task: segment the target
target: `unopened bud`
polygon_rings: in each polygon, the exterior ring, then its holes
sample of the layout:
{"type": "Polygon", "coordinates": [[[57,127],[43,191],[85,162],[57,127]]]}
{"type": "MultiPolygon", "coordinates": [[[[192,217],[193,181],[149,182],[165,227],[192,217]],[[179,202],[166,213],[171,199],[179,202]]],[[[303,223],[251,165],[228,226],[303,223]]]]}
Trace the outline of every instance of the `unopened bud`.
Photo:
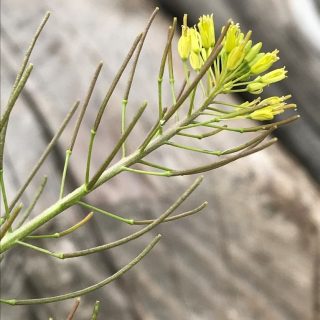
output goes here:
{"type": "Polygon", "coordinates": [[[263,90],[264,87],[268,85],[267,84],[259,82],[253,82],[247,85],[247,91],[253,94],[260,94],[263,90]]]}
{"type": "Polygon", "coordinates": [[[190,32],[191,42],[191,49],[194,53],[199,54],[202,48],[202,42],[201,37],[199,33],[196,29],[192,28],[188,31],[190,32]]]}
{"type": "Polygon", "coordinates": [[[266,53],[251,66],[251,72],[254,74],[259,74],[269,69],[273,64],[275,62],[279,59],[277,55],[279,51],[278,50],[274,50],[273,52],[266,53]]]}
{"type": "Polygon", "coordinates": [[[202,42],[202,46],[206,49],[210,49],[209,48],[214,46],[215,42],[215,32],[214,25],[213,14],[209,15],[204,15],[201,17],[199,19],[198,27],[202,42]]]}
{"type": "Polygon", "coordinates": [[[245,56],[245,50],[242,44],[239,46],[235,47],[230,53],[228,57],[227,64],[227,70],[231,70],[230,71],[234,70],[240,66],[245,56]]]}
{"type": "Polygon", "coordinates": [[[200,54],[198,54],[192,51],[189,58],[190,64],[191,66],[194,70],[199,71],[201,67],[203,64],[202,60],[200,56],[200,54]]]}
{"type": "Polygon", "coordinates": [[[182,34],[178,42],[178,52],[182,60],[187,60],[190,54],[191,50],[191,41],[190,30],[187,25],[187,16],[185,13],[183,20],[182,30],[182,34]]]}
{"type": "Polygon", "coordinates": [[[284,69],[286,68],[281,68],[274,70],[262,76],[261,77],[261,81],[265,83],[269,84],[273,83],[278,82],[286,78],[286,73],[288,72],[284,69]]]}
{"type": "Polygon", "coordinates": [[[232,49],[236,47],[238,43],[238,39],[240,31],[239,26],[238,24],[231,24],[227,32],[225,40],[224,48],[227,53],[229,53],[233,50],[232,49]]]}
{"type": "Polygon", "coordinates": [[[248,52],[245,58],[245,61],[249,63],[250,62],[254,59],[256,58],[256,57],[260,51],[262,47],[262,43],[260,42],[256,44],[255,44],[248,52]]]}

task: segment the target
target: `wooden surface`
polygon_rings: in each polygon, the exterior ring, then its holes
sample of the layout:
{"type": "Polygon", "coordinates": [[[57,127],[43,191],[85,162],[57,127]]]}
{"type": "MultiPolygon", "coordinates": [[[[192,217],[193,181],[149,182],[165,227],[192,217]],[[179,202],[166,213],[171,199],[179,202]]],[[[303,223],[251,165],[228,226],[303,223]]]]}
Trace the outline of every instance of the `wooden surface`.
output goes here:
{"type": "MultiPolygon", "coordinates": [[[[206,175],[204,183],[183,208],[193,208],[206,199],[210,204],[203,214],[173,223],[162,225],[150,234],[125,246],[85,258],[79,258],[69,261],[58,261],[21,248],[12,251],[1,265],[1,294],[5,297],[29,298],[63,293],[90,285],[110,275],[133,258],[156,233],[164,234],[161,243],[141,263],[118,281],[93,294],[83,297],[77,319],[88,319],[95,299],[101,300],[102,312],[99,319],[192,319],[317,320],[316,306],[319,296],[316,263],[319,256],[319,190],[302,165],[279,144],[269,149],[206,175]]],[[[1,106],[6,101],[9,89],[27,44],[45,11],[52,10],[52,16],[41,37],[32,58],[35,70],[12,116],[5,165],[10,199],[21,184],[71,105],[78,98],[83,99],[90,78],[98,62],[104,59],[105,65],[77,143],[68,182],[69,191],[83,182],[89,132],[97,107],[135,36],[141,31],[153,8],[149,1],[68,1],[40,1],[4,0],[2,6],[1,106]]],[[[147,177],[126,173],[90,196],[90,202],[107,210],[136,218],[153,218],[162,213],[191,182],[192,178],[172,178],[147,177]]],[[[129,103],[129,114],[146,98],[150,107],[130,142],[132,149],[152,125],[156,108],[157,74],[169,22],[161,13],[157,18],[147,39],[129,103]]],[[[67,251],[85,248],[111,241],[132,232],[138,228],[125,226],[100,216],[96,216],[87,226],[64,240],[44,241],[40,244],[52,250],[67,251]]],[[[49,174],[49,183],[46,192],[33,214],[38,214],[44,206],[57,198],[61,171],[71,125],[23,199],[27,205],[43,174],[49,174]]],[[[97,168],[119,135],[119,110],[125,83],[125,76],[111,100],[110,108],[101,127],[93,159],[93,168],[97,168]]],[[[73,301],[33,307],[15,307],[1,306],[1,319],[47,319],[50,315],[57,319],[65,319],[73,301]]],[[[155,158],[164,165],[189,167],[195,162],[209,162],[209,157],[163,149],[155,158]]],[[[78,221],[85,213],[76,207],[44,227],[42,232],[54,232],[65,228],[78,221]]],[[[238,143],[243,138],[233,134],[202,143],[203,148],[225,148],[238,143]]],[[[176,73],[178,83],[182,81],[182,69],[176,73]]]]}

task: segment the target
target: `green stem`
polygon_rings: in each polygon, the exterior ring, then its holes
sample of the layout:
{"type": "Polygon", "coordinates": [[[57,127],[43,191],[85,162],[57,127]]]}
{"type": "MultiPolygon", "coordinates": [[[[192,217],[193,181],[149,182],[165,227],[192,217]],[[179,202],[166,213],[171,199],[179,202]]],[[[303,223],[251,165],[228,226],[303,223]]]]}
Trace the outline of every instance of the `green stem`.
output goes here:
{"type": "Polygon", "coordinates": [[[79,101],[77,101],[72,107],[68,114],[66,116],[57,132],[47,146],[42,155],[41,155],[39,160],[33,168],[26,181],[20,189],[15,197],[10,204],[9,209],[12,210],[12,209],[16,204],[34,177],[39,170],[46,159],[55,145],[64,130],[77,109],[79,105],[79,101]]]}
{"type": "Polygon", "coordinates": [[[118,215],[116,215],[101,209],[86,203],[82,201],[78,201],[77,203],[82,206],[86,208],[95,212],[101,213],[116,220],[132,225],[133,224],[133,220],[131,219],[127,219],[118,215]]]}
{"type": "Polygon", "coordinates": [[[136,114],[126,130],[119,140],[118,142],[110,154],[102,165],[98,170],[94,176],[89,182],[87,185],[87,187],[89,190],[94,187],[95,184],[109,165],[116,155],[123,144],[124,143],[131,132],[142,115],[147,106],[147,102],[144,102],[136,114]]]}
{"type": "Polygon", "coordinates": [[[197,84],[192,92],[190,99],[190,104],[188,113],[189,117],[193,112],[194,108],[194,104],[197,88],[198,87],[197,84]]]}
{"type": "Polygon", "coordinates": [[[79,306],[81,299],[79,298],[77,298],[71,310],[68,315],[66,320],[73,320],[74,318],[74,316],[79,306]]]}
{"type": "Polygon", "coordinates": [[[86,169],[85,180],[85,185],[88,185],[90,178],[90,169],[92,154],[94,141],[95,139],[96,133],[97,132],[92,129],[91,130],[90,139],[88,152],[87,155],[86,169]]]}
{"type": "Polygon", "coordinates": [[[69,162],[72,152],[73,151],[69,150],[70,149],[66,150],[66,154],[64,166],[61,182],[59,197],[60,200],[63,196],[64,192],[65,181],[68,167],[69,162]]]}
{"type": "Polygon", "coordinates": [[[94,306],[93,313],[92,312],[91,320],[96,320],[98,319],[98,315],[100,308],[100,301],[96,301],[94,306]]]}
{"type": "Polygon", "coordinates": [[[143,164],[147,166],[148,166],[162,170],[167,171],[171,171],[171,169],[167,167],[157,164],[154,163],[149,161],[144,160],[140,160],[142,161],[139,161],[139,163],[143,164]]]}
{"type": "Polygon", "coordinates": [[[170,176],[170,173],[171,171],[162,172],[148,171],[136,169],[124,167],[123,170],[126,171],[136,173],[148,175],[161,176],[170,176]]]}
{"type": "Polygon", "coordinates": [[[12,92],[12,96],[10,96],[7,106],[3,115],[0,121],[0,130],[1,132],[7,122],[15,104],[27,81],[33,69],[33,65],[31,64],[30,64],[23,74],[17,85],[16,89],[12,92]]]}
{"type": "Polygon", "coordinates": [[[90,212],[86,217],[79,222],[73,226],[61,232],[57,232],[52,234],[44,235],[34,235],[28,236],[25,238],[30,239],[39,239],[56,238],[60,238],[70,234],[78,229],[89,221],[93,216],[94,215],[93,212],[90,212]]]}
{"type": "Polygon", "coordinates": [[[10,299],[0,299],[0,302],[11,305],[31,305],[56,302],[74,298],[85,295],[102,287],[117,279],[134,266],[146,256],[158,242],[162,235],[157,235],[139,255],[128,264],[111,276],[100,282],[96,284],[81,290],[76,291],[66,294],[52,297],[35,299],[26,299],[22,300],[10,299]]]}
{"type": "Polygon", "coordinates": [[[10,216],[10,213],[7,198],[5,185],[3,177],[3,169],[0,169],[0,186],[3,202],[5,209],[5,215],[4,215],[6,220],[8,220],[10,216]]]}
{"type": "MultiPolygon", "coordinates": [[[[122,101],[121,116],[121,134],[123,135],[126,129],[126,111],[128,100],[124,100],[122,101]]],[[[125,157],[126,155],[126,143],[124,142],[122,146],[122,157],[125,157]]]]}
{"type": "Polygon", "coordinates": [[[28,218],[35,206],[43,191],[46,185],[47,181],[47,176],[45,176],[42,181],[38,191],[37,192],[33,200],[22,216],[21,220],[18,225],[17,228],[21,227],[28,218]]]}
{"type": "Polygon", "coordinates": [[[0,240],[4,238],[4,236],[7,234],[8,230],[10,234],[12,229],[12,227],[11,229],[13,223],[17,217],[22,208],[22,203],[15,208],[10,216],[2,226],[1,230],[0,231],[0,240]]]}
{"type": "Polygon", "coordinates": [[[61,259],[62,257],[63,256],[59,253],[52,252],[43,248],[21,241],[18,240],[16,243],[27,248],[43,253],[56,258],[61,259]]]}
{"type": "MultiPolygon", "coordinates": [[[[164,221],[163,219],[163,223],[166,222],[170,222],[172,221],[181,219],[185,217],[193,215],[201,211],[207,206],[208,202],[205,201],[204,203],[192,210],[184,212],[180,214],[167,218],[164,221]]],[[[133,224],[136,225],[144,225],[153,223],[155,220],[153,219],[151,220],[134,220],[133,224]]]]}

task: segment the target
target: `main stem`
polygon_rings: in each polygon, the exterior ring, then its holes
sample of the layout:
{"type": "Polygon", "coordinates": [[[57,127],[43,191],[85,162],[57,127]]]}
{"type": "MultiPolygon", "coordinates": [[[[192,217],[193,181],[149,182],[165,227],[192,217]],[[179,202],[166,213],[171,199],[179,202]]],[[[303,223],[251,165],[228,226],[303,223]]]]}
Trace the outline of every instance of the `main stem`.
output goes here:
{"type": "MultiPolygon", "coordinates": [[[[83,184],[72,192],[61,199],[34,218],[11,233],[6,235],[0,242],[0,254],[15,246],[17,242],[22,240],[27,236],[31,234],[40,227],[79,201],[90,192],[93,191],[87,189],[86,184],[83,184]]],[[[143,158],[156,149],[160,147],[169,140],[183,127],[189,124],[200,115],[200,114],[208,105],[217,94],[217,90],[216,89],[197,111],[181,120],[162,134],[156,138],[142,151],[139,149],[132,153],[104,171],[104,172],[95,184],[93,189],[97,188],[118,174],[122,172],[124,167],[129,167],[143,159],[143,158]]]]}

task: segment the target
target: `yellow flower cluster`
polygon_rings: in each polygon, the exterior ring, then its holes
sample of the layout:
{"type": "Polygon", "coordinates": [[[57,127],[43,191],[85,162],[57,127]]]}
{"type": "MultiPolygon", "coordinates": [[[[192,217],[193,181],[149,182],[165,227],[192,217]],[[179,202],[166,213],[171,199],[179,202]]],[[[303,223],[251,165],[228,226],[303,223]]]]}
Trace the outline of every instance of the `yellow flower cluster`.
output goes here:
{"type": "Polygon", "coordinates": [[[258,106],[263,106],[262,108],[257,110],[253,112],[249,115],[249,118],[256,120],[264,121],[265,120],[271,120],[275,117],[274,116],[282,113],[287,109],[295,109],[297,105],[293,104],[286,104],[285,101],[291,97],[291,95],[287,95],[287,96],[280,97],[274,96],[275,97],[270,97],[261,101],[258,106]]]}
{"type": "MultiPolygon", "coordinates": [[[[260,42],[254,45],[250,39],[252,32],[250,31],[245,35],[241,30],[239,24],[231,23],[222,42],[223,46],[213,66],[210,71],[212,80],[211,87],[220,86],[223,93],[247,91],[253,94],[260,94],[266,86],[272,83],[280,81],[286,78],[287,71],[283,68],[277,69],[264,75],[256,77],[253,81],[249,79],[253,76],[257,76],[268,70],[275,62],[279,60],[278,54],[278,50],[266,53],[260,52],[263,44],[260,42]],[[239,88],[242,84],[243,88],[239,88]]],[[[188,27],[187,22],[187,15],[184,15],[182,30],[182,34],[178,43],[178,51],[181,58],[185,63],[189,59],[190,66],[198,72],[210,54],[215,44],[215,31],[213,14],[200,17],[197,25],[193,27],[188,27]]]]}
{"type": "MultiPolygon", "coordinates": [[[[278,55],[279,51],[275,50],[271,52],[261,52],[262,46],[261,42],[254,44],[251,38],[251,30],[245,34],[241,31],[239,24],[231,22],[222,40],[218,40],[222,47],[211,67],[208,71],[206,79],[208,91],[204,92],[208,97],[212,92],[219,93],[246,92],[253,94],[261,94],[265,87],[273,83],[281,81],[287,77],[287,72],[285,67],[280,68],[267,72],[279,59],[278,55]]],[[[190,28],[187,23],[187,15],[184,15],[182,30],[182,34],[178,43],[178,52],[186,67],[188,62],[193,70],[199,71],[211,53],[216,43],[214,21],[213,14],[200,16],[198,24],[190,28]]],[[[282,113],[287,108],[295,107],[295,105],[288,105],[284,102],[288,97],[272,97],[271,100],[264,100],[259,104],[263,107],[249,114],[248,117],[257,120],[268,120],[273,119],[275,115],[282,113]]]]}

